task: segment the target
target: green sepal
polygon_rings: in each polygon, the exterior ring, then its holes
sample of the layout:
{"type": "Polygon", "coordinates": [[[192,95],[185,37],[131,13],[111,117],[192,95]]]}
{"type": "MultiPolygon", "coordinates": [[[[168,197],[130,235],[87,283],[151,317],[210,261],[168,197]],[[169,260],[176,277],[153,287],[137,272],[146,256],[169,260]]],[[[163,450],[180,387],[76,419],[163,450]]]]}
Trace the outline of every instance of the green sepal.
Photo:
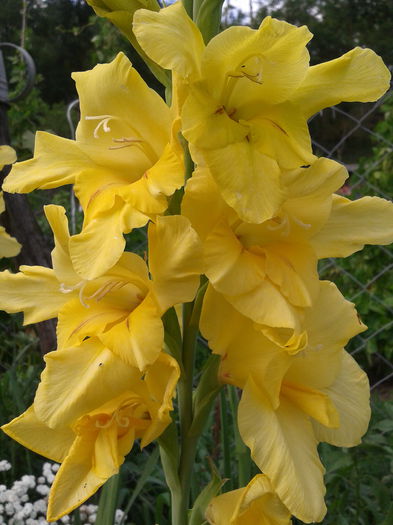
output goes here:
{"type": "Polygon", "coordinates": [[[182,352],[182,337],[177,315],[175,308],[171,306],[165,313],[162,317],[164,328],[164,341],[166,349],[169,354],[176,359],[180,367],[181,373],[183,373],[182,352]]]}
{"type": "Polygon", "coordinates": [[[202,525],[207,522],[205,520],[205,515],[206,509],[211,500],[219,493],[226,480],[221,478],[216,468],[213,463],[209,461],[211,469],[212,474],[212,478],[211,480],[198,496],[191,511],[189,515],[189,525],[202,525]]]}
{"type": "Polygon", "coordinates": [[[196,14],[194,9],[194,17],[203,37],[205,44],[207,44],[213,37],[219,33],[222,13],[222,8],[224,0],[202,0],[196,14]]]}

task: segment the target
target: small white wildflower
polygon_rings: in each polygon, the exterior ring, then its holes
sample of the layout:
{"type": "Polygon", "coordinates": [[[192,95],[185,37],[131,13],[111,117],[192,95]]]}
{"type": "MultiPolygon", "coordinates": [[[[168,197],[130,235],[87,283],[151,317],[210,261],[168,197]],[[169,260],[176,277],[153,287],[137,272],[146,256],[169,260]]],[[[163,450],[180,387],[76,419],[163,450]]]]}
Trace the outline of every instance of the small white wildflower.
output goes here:
{"type": "Polygon", "coordinates": [[[0,472],[2,472],[7,471],[11,469],[11,464],[6,460],[0,460],[0,472]]]}
{"type": "Polygon", "coordinates": [[[14,514],[14,505],[12,503],[8,502],[5,505],[5,511],[7,515],[12,516],[10,515],[14,514]]]}
{"type": "Polygon", "coordinates": [[[47,502],[43,499],[39,499],[34,502],[33,505],[34,510],[38,513],[46,514],[47,504],[47,502]]]}
{"type": "Polygon", "coordinates": [[[44,496],[45,496],[49,493],[50,489],[51,488],[46,485],[42,484],[43,485],[39,484],[41,485],[37,485],[35,490],[40,494],[44,496]]]}

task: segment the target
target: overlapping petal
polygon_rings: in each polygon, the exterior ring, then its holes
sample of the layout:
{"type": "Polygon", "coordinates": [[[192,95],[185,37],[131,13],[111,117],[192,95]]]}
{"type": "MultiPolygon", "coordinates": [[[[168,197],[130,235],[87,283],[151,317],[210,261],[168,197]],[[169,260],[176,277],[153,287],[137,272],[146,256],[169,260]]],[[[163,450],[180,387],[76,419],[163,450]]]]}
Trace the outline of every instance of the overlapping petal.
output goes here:
{"type": "Polygon", "coordinates": [[[150,224],[148,233],[149,247],[149,266],[152,277],[152,292],[162,312],[166,311],[169,307],[182,302],[192,301],[199,285],[200,276],[203,272],[202,247],[201,243],[189,220],[183,216],[176,216],[158,217],[155,224],[150,224]]]}
{"type": "Polygon", "coordinates": [[[245,487],[225,493],[213,498],[208,507],[206,513],[206,518],[211,525],[247,525],[251,523],[263,523],[267,525],[291,525],[290,513],[277,496],[267,476],[258,473],[245,487]]]}

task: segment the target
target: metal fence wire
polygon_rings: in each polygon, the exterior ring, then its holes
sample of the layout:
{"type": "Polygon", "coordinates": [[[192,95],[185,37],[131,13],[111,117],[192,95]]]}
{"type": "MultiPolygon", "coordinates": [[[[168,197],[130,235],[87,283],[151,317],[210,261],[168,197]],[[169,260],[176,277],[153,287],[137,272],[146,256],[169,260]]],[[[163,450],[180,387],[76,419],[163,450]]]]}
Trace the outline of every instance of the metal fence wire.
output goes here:
{"type": "MultiPolygon", "coordinates": [[[[343,104],[325,110],[314,117],[310,123],[311,135],[315,137],[314,143],[314,152],[318,155],[334,159],[344,164],[348,170],[350,175],[345,185],[340,191],[346,198],[355,199],[368,195],[391,199],[392,182],[388,180],[393,174],[393,120],[388,112],[393,110],[393,89],[380,100],[372,104],[343,104]],[[390,133],[388,128],[381,128],[380,122],[390,117],[390,133]],[[323,136],[324,127],[335,130],[331,136],[323,136]]],[[[354,338],[350,343],[348,349],[361,365],[369,373],[371,389],[383,396],[389,397],[393,380],[393,246],[366,246],[363,250],[345,259],[325,259],[320,262],[320,275],[322,279],[329,279],[336,283],[346,298],[354,302],[364,323],[368,326],[368,330],[354,338]]]]}

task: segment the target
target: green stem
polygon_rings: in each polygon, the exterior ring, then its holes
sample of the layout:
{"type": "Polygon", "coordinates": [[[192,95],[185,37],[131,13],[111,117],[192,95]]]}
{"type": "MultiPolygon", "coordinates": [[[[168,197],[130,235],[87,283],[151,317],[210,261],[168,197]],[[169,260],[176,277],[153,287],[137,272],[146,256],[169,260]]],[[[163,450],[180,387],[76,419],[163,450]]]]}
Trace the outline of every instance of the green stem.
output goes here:
{"type": "Polygon", "coordinates": [[[227,491],[232,490],[232,482],[231,475],[232,477],[231,461],[230,438],[230,427],[228,419],[227,388],[223,388],[220,393],[220,404],[221,426],[221,440],[223,449],[224,469],[224,477],[228,479],[226,485],[227,491]]]}
{"type": "Polygon", "coordinates": [[[237,422],[237,415],[239,400],[238,393],[235,387],[230,388],[230,400],[233,417],[233,428],[235,439],[235,447],[238,466],[238,481],[239,487],[243,487],[250,481],[251,471],[251,461],[249,449],[244,443],[239,432],[237,422]]]}
{"type": "Polygon", "coordinates": [[[182,357],[183,369],[181,377],[178,384],[178,394],[180,429],[180,440],[181,446],[180,463],[179,467],[180,493],[173,495],[172,502],[173,510],[172,508],[173,525],[187,525],[192,474],[199,434],[191,435],[190,432],[193,420],[193,376],[196,344],[199,331],[199,322],[202,306],[204,293],[206,292],[207,282],[199,289],[195,302],[185,304],[183,308],[183,338],[182,357]]]}

